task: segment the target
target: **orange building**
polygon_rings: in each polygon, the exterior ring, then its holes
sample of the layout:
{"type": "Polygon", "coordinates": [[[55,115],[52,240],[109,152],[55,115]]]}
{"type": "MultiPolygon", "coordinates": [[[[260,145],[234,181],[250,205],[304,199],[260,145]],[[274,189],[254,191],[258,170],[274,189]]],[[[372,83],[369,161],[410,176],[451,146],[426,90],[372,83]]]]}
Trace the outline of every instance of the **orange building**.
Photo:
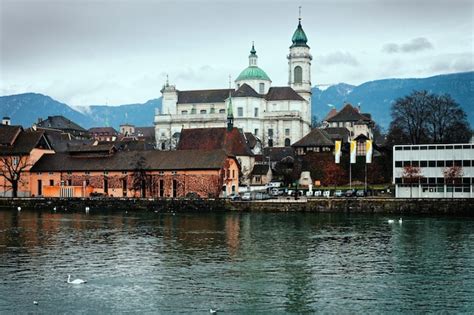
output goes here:
{"type": "Polygon", "coordinates": [[[116,151],[113,146],[85,146],[78,150],[73,150],[69,152],[43,156],[30,170],[31,194],[35,196],[54,197],[87,197],[97,195],[103,195],[113,197],[175,197],[198,196],[202,198],[212,198],[225,196],[238,191],[239,177],[239,165],[235,157],[230,156],[223,150],[142,151],[116,151]]]}
{"type": "Polygon", "coordinates": [[[54,153],[48,140],[45,136],[44,131],[30,130],[25,130],[20,126],[2,125],[0,127],[0,197],[27,197],[31,195],[29,171],[34,164],[45,154],[50,154],[54,153]]]}

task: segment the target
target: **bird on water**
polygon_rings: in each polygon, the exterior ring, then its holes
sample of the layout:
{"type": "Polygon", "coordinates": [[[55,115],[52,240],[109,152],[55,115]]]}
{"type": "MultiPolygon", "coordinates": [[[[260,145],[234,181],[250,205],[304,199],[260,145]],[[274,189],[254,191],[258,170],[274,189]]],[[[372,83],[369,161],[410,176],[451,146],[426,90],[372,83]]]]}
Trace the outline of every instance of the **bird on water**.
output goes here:
{"type": "Polygon", "coordinates": [[[70,280],[71,276],[70,273],[68,276],[67,283],[72,284],[83,284],[87,282],[86,280],[78,279],[72,280],[72,281],[70,280]]]}
{"type": "Polygon", "coordinates": [[[389,219],[388,222],[390,224],[394,223],[394,220],[393,219],[389,219]]]}

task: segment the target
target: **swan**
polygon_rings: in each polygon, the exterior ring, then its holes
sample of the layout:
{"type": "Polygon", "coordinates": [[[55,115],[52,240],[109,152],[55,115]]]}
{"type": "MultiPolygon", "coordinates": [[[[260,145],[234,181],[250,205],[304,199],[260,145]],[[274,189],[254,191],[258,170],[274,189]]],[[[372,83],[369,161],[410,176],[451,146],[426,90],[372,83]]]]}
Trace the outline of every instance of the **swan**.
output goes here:
{"type": "Polygon", "coordinates": [[[217,314],[217,310],[211,309],[210,310],[210,314],[217,314]]]}
{"type": "Polygon", "coordinates": [[[402,224],[403,222],[402,218],[401,218],[398,220],[399,224],[402,224]]]}
{"type": "Polygon", "coordinates": [[[393,219],[389,219],[388,222],[390,224],[394,223],[394,220],[393,219]]]}
{"type": "Polygon", "coordinates": [[[21,207],[19,205],[17,208],[18,211],[21,211],[21,207]]]}
{"type": "Polygon", "coordinates": [[[38,305],[38,302],[37,301],[33,301],[34,306],[35,305],[38,305]]]}
{"type": "Polygon", "coordinates": [[[71,275],[69,274],[68,276],[67,283],[72,284],[82,284],[87,282],[86,280],[78,279],[76,279],[72,281],[70,281],[71,275]]]}
{"type": "Polygon", "coordinates": [[[89,213],[90,209],[87,205],[85,208],[85,212],[88,213],[89,213]]]}
{"type": "Polygon", "coordinates": [[[57,209],[56,205],[53,209],[53,211],[56,211],[57,209]]]}

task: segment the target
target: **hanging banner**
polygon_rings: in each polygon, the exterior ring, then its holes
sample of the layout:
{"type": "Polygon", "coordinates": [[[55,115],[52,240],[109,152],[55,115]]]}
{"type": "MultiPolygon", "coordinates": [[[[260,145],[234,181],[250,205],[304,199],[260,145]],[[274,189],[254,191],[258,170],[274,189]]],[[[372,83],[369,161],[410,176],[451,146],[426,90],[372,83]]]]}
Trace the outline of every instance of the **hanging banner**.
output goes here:
{"type": "Polygon", "coordinates": [[[372,140],[366,140],[366,163],[371,163],[372,161],[373,147],[372,140]]]}
{"type": "Polygon", "coordinates": [[[335,163],[338,164],[340,163],[341,151],[341,141],[335,141],[335,163]]]}
{"type": "Polygon", "coordinates": [[[354,141],[350,141],[350,163],[352,164],[356,163],[356,150],[357,142],[353,140],[354,141]]]}

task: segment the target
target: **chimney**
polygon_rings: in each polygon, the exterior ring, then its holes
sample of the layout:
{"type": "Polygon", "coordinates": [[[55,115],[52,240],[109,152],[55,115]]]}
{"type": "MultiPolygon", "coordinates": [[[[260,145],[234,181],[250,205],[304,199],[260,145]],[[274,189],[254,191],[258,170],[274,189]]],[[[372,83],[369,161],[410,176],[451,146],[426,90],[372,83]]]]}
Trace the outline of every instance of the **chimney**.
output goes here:
{"type": "Polygon", "coordinates": [[[11,121],[10,117],[6,116],[4,117],[3,117],[2,121],[2,125],[11,125],[11,121]]]}

